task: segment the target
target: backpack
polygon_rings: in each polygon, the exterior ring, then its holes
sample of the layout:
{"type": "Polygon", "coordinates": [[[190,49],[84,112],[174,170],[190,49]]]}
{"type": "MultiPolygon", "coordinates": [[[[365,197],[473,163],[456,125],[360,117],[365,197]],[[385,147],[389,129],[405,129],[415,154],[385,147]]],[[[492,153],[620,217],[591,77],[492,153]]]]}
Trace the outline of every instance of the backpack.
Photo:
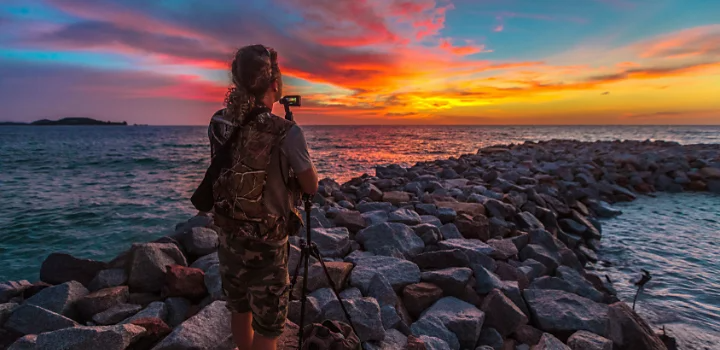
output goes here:
{"type": "Polygon", "coordinates": [[[304,327],[303,332],[303,342],[301,350],[362,350],[361,343],[358,337],[353,331],[350,325],[339,321],[331,320],[326,320],[321,323],[313,323],[304,327]]]}

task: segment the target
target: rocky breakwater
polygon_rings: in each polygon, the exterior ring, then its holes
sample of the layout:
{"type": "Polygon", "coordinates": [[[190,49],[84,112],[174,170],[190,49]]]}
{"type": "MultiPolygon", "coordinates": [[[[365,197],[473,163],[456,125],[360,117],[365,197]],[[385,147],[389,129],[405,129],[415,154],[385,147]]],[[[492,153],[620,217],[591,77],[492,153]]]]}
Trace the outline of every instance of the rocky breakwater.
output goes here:
{"type": "MultiPolygon", "coordinates": [[[[378,167],[375,176],[363,175],[341,185],[330,179],[323,179],[311,213],[311,235],[325,259],[333,282],[342,290],[341,297],[354,322],[365,349],[667,349],[666,344],[644,320],[616,298],[611,283],[590,270],[603,234],[598,218],[622,214],[610,205],[656,191],[717,190],[720,183],[720,153],[717,146],[685,146],[664,142],[595,142],[552,141],[481,149],[476,155],[416,164],[408,169],[398,166],[378,167]]],[[[212,229],[212,216],[197,216],[176,226],[174,233],[150,243],[135,244],[111,262],[90,261],[59,253],[50,255],[42,265],[39,282],[7,282],[0,285],[0,349],[233,349],[229,326],[229,314],[224,305],[217,255],[217,235],[212,229]]],[[[319,263],[313,260],[309,268],[306,322],[345,318],[331,290],[319,263]]],[[[296,348],[300,306],[300,282],[292,292],[288,324],[281,340],[281,349],[296,348]]],[[[293,236],[291,241],[290,271],[300,263],[299,236],[293,236]]]]}

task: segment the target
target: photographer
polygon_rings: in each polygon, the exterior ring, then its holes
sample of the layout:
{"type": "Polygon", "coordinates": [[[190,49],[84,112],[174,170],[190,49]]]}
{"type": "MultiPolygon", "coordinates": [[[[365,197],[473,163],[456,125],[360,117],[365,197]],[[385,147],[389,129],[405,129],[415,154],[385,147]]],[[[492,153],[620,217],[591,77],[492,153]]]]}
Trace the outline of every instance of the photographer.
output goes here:
{"type": "Polygon", "coordinates": [[[303,132],[295,123],[271,113],[271,107],[282,97],[282,79],[275,51],[262,45],[251,45],[238,50],[232,63],[232,85],[225,100],[227,108],[217,112],[212,118],[209,128],[212,157],[233,136],[229,169],[223,170],[213,185],[214,199],[214,223],[220,242],[218,251],[223,290],[232,316],[231,326],[234,340],[239,350],[276,349],[278,336],[282,333],[288,313],[289,284],[287,239],[289,234],[295,234],[301,226],[301,219],[295,205],[303,193],[314,194],[318,187],[318,176],[309,154],[303,132]]]}

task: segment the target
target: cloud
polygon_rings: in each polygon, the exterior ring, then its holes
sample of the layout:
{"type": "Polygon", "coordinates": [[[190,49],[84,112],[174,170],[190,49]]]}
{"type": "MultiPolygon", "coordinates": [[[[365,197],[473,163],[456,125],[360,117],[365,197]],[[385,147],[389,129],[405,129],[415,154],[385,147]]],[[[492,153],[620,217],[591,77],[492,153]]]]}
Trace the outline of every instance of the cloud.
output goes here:
{"type": "Polygon", "coordinates": [[[463,56],[470,55],[483,52],[491,52],[490,50],[486,50],[484,45],[476,45],[471,41],[467,41],[466,45],[456,46],[452,44],[452,39],[446,38],[440,39],[440,48],[446,51],[456,55],[463,56]]]}
{"type": "Polygon", "coordinates": [[[664,35],[635,44],[634,48],[640,51],[640,57],[647,58],[672,58],[705,57],[709,56],[713,57],[720,58],[720,24],[709,25],[691,28],[664,35]]]}

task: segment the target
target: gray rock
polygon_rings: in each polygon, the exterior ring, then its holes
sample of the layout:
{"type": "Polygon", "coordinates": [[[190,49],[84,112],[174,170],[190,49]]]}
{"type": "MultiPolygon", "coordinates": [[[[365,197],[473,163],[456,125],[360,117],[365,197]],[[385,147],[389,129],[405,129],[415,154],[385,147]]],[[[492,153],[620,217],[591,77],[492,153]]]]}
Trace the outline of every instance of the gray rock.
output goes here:
{"type": "Polygon", "coordinates": [[[210,267],[204,276],[204,280],[206,288],[210,297],[214,300],[221,300],[224,296],[222,286],[222,281],[220,273],[220,268],[219,263],[210,267]]]}
{"type": "Polygon", "coordinates": [[[131,248],[127,266],[129,271],[128,284],[134,292],[159,292],[165,283],[166,266],[175,264],[183,266],[187,266],[186,258],[176,245],[171,243],[144,243],[142,244],[133,244],[131,248]]]}
{"type": "Polygon", "coordinates": [[[502,350],[504,341],[503,342],[503,337],[496,329],[492,328],[484,328],[480,333],[478,344],[481,350],[483,347],[488,348],[495,350],[502,350]]]}
{"type": "Polygon", "coordinates": [[[37,346],[37,335],[32,334],[26,335],[18,339],[7,348],[7,350],[35,350],[37,346]]]}
{"type": "Polygon", "coordinates": [[[357,195],[358,199],[365,198],[369,198],[374,201],[378,201],[382,200],[383,192],[378,189],[375,185],[366,182],[361,185],[360,186],[357,191],[357,195]]]}
{"type": "Polygon", "coordinates": [[[604,201],[590,201],[589,205],[589,209],[590,209],[597,215],[604,218],[609,218],[617,216],[622,214],[621,210],[614,208],[608,203],[604,201]]]}
{"type": "Polygon", "coordinates": [[[385,340],[378,342],[375,341],[371,342],[366,342],[363,347],[363,350],[391,350],[404,349],[407,344],[407,336],[395,329],[386,329],[385,340]]]}
{"type": "Polygon", "coordinates": [[[573,333],[569,338],[567,342],[568,347],[573,350],[613,350],[613,342],[603,337],[593,333],[586,331],[580,331],[573,333]]]}
{"type": "Polygon", "coordinates": [[[167,311],[167,316],[166,321],[167,325],[173,328],[179,325],[185,321],[185,317],[191,304],[190,300],[180,297],[172,297],[166,299],[165,303],[167,311]]]}
{"type": "Polygon", "coordinates": [[[362,213],[362,216],[365,221],[367,227],[368,226],[383,223],[388,221],[388,212],[381,210],[371,211],[362,213]]]}
{"type": "Polygon", "coordinates": [[[521,269],[527,276],[529,281],[531,281],[548,273],[547,268],[543,264],[536,260],[532,259],[527,259],[523,261],[521,269]],[[522,267],[526,267],[530,270],[523,270],[522,267]]]}
{"type": "Polygon", "coordinates": [[[520,290],[516,281],[503,281],[501,290],[504,295],[508,298],[529,318],[530,316],[530,312],[527,306],[520,290]]]}
{"type": "Polygon", "coordinates": [[[203,256],[211,253],[217,250],[218,243],[218,234],[212,229],[201,227],[194,227],[188,234],[181,236],[181,243],[189,254],[195,256],[203,256]]]}
{"type": "Polygon", "coordinates": [[[394,211],[393,211],[388,214],[388,220],[391,222],[395,222],[404,224],[409,225],[416,225],[422,223],[422,219],[415,211],[407,209],[399,209],[394,211]]]}
{"type": "Polygon", "coordinates": [[[72,318],[76,317],[77,313],[75,309],[75,303],[90,292],[81,284],[75,281],[65,282],[65,283],[50,287],[44,289],[26,301],[26,304],[34,305],[59,314],[72,318]]]}
{"type": "Polygon", "coordinates": [[[444,297],[438,301],[421,315],[420,319],[439,320],[443,326],[455,334],[459,342],[460,347],[465,348],[474,348],[480,334],[485,317],[484,313],[474,306],[454,297],[444,297]]]}
{"type": "Polygon", "coordinates": [[[341,258],[346,256],[350,251],[350,234],[347,228],[343,227],[336,227],[334,228],[313,228],[311,231],[311,239],[318,247],[322,256],[328,258],[341,258]]]}
{"type": "Polygon", "coordinates": [[[397,296],[392,286],[388,280],[381,274],[376,274],[372,276],[368,289],[368,296],[376,299],[380,306],[388,305],[396,305],[397,301],[397,296]]]}
{"type": "Polygon", "coordinates": [[[24,291],[32,286],[32,283],[26,280],[19,281],[12,281],[0,283],[0,303],[7,303],[11,299],[17,296],[22,294],[24,291]]]}
{"type": "Polygon", "coordinates": [[[604,333],[598,332],[591,330],[590,331],[596,334],[603,334],[614,343],[615,348],[624,350],[637,349],[662,350],[666,348],[662,341],[645,320],[644,320],[625,303],[621,301],[613,304],[608,307],[608,323],[604,333]]]}
{"type": "Polygon", "coordinates": [[[384,276],[392,286],[396,293],[400,291],[404,286],[420,282],[420,270],[416,264],[405,260],[392,257],[378,256],[372,256],[357,260],[356,265],[351,272],[350,281],[351,286],[359,288],[364,295],[368,295],[370,282],[374,274],[380,274],[384,276]]]}
{"type": "Polygon", "coordinates": [[[550,251],[554,253],[560,250],[565,248],[564,244],[556,238],[549,232],[545,230],[533,230],[529,232],[530,238],[530,244],[539,245],[544,247],[550,251]]]}
{"type": "Polygon", "coordinates": [[[51,253],[42,263],[40,269],[40,281],[54,285],[72,281],[76,281],[86,286],[91,282],[98,272],[108,267],[108,263],[93,260],[77,258],[65,253],[51,253]]]}
{"type": "MultiPolygon", "coordinates": [[[[378,341],[384,340],[385,332],[381,316],[381,310],[375,298],[365,297],[364,298],[344,300],[342,301],[351,318],[356,329],[359,339],[364,342],[373,340],[378,341]]],[[[347,322],[339,301],[333,300],[328,303],[323,309],[323,318],[347,322]]]]}
{"type": "Polygon", "coordinates": [[[491,239],[486,243],[494,249],[493,253],[491,255],[492,258],[500,260],[507,260],[517,255],[518,251],[515,245],[511,240],[507,239],[491,239]]]}
{"type": "Polygon", "coordinates": [[[346,299],[350,299],[359,298],[363,297],[363,295],[359,288],[353,287],[351,288],[346,289],[339,293],[341,298],[346,299]]]}
{"type": "Polygon", "coordinates": [[[539,262],[548,269],[547,273],[552,273],[560,264],[561,258],[558,254],[549,250],[544,246],[536,244],[528,244],[520,253],[519,257],[523,261],[528,259],[532,259],[539,262]]]}
{"type": "Polygon", "coordinates": [[[515,245],[518,251],[520,251],[524,248],[529,244],[529,234],[524,232],[516,236],[509,238],[515,245]]]}
{"type": "Polygon", "coordinates": [[[417,336],[425,342],[426,346],[430,343],[429,349],[441,349],[445,350],[449,349],[456,350],[460,350],[460,344],[457,336],[444,325],[441,319],[434,316],[427,316],[420,319],[412,324],[410,328],[413,335],[417,336]],[[442,343],[435,342],[431,339],[426,339],[428,337],[440,340],[442,343]]]}
{"type": "Polygon", "coordinates": [[[76,322],[62,315],[35,305],[25,303],[17,308],[7,320],[4,327],[21,334],[38,334],[57,330],[65,328],[79,326],[76,322]]]}
{"type": "Polygon", "coordinates": [[[39,334],[36,339],[36,350],[45,350],[47,349],[60,350],[100,349],[107,350],[124,350],[137,339],[146,332],[144,328],[136,325],[129,324],[125,325],[105,326],[84,326],[69,328],[46,333],[39,334]]]}
{"type": "Polygon", "coordinates": [[[4,324],[5,322],[19,305],[20,304],[14,303],[3,303],[5,304],[0,304],[0,325],[4,324]]]}
{"type": "Polygon", "coordinates": [[[157,301],[149,304],[146,308],[132,316],[119,323],[122,324],[127,324],[131,323],[135,320],[143,318],[156,318],[165,321],[167,320],[167,313],[168,315],[167,305],[163,302],[157,301]]]}
{"type": "Polygon", "coordinates": [[[543,224],[532,214],[526,211],[516,214],[515,220],[518,225],[520,229],[528,230],[543,229],[545,228],[543,224]]]}
{"type": "Polygon", "coordinates": [[[174,329],[172,333],[165,338],[152,349],[155,350],[181,350],[212,349],[218,344],[222,344],[231,337],[230,322],[230,312],[225,306],[225,301],[214,301],[209,305],[174,329]]]}
{"type": "Polygon", "coordinates": [[[578,271],[566,266],[560,266],[556,272],[558,276],[572,285],[573,289],[573,292],[579,295],[590,299],[597,302],[602,302],[604,298],[604,294],[594,288],[593,284],[583,277],[578,271]]]}
{"type": "Polygon", "coordinates": [[[445,294],[459,296],[464,292],[465,288],[473,274],[473,270],[465,267],[454,267],[438,270],[422,272],[421,275],[421,281],[432,283],[442,288],[445,294]]]}
{"type": "Polygon", "coordinates": [[[464,238],[454,223],[447,223],[445,224],[439,228],[441,235],[442,239],[464,239],[464,238]]]}
{"type": "Polygon", "coordinates": [[[508,298],[498,289],[494,289],[484,298],[482,306],[482,310],[485,314],[485,326],[492,327],[501,335],[501,339],[513,333],[519,327],[527,323],[528,318],[521,309],[516,306],[513,301],[508,298]]]}
{"type": "Polygon", "coordinates": [[[456,218],[457,217],[457,213],[453,208],[445,207],[439,207],[438,210],[437,216],[443,224],[444,223],[449,223],[453,222],[456,218]]]}
{"type": "Polygon", "coordinates": [[[539,329],[548,332],[567,332],[585,330],[598,334],[603,334],[608,317],[608,305],[597,303],[574,294],[556,290],[526,289],[523,294],[531,312],[534,323],[539,329]]]}
{"type": "Polygon", "coordinates": [[[458,249],[464,252],[472,263],[480,264],[491,270],[495,270],[496,266],[495,262],[490,256],[495,251],[492,247],[478,239],[450,239],[439,242],[438,245],[441,249],[448,250],[458,249]]]}
{"type": "Polygon", "coordinates": [[[339,205],[344,208],[347,209],[351,210],[354,209],[354,205],[350,202],[346,200],[342,200],[338,202],[338,206],[339,205]]]}
{"type": "Polygon", "coordinates": [[[106,310],[118,304],[127,302],[129,294],[128,286],[120,286],[118,287],[107,288],[87,295],[76,301],[75,308],[83,319],[91,319],[93,315],[106,310]]]}
{"type": "MultiPolygon", "coordinates": [[[[288,265],[288,270],[291,276],[295,271],[298,264],[300,264],[300,268],[302,269],[304,265],[300,260],[301,256],[301,249],[297,246],[291,243],[290,248],[290,253],[288,265]]],[[[309,258],[310,264],[308,265],[312,266],[319,261],[311,255],[309,258]]],[[[207,269],[205,272],[208,273],[207,269]]],[[[220,262],[216,263],[217,264],[220,262]]]]}
{"type": "Polygon", "coordinates": [[[387,202],[365,202],[356,205],[356,209],[362,213],[374,211],[383,211],[387,213],[391,212],[395,209],[391,203],[387,202]]]}
{"type": "Polygon", "coordinates": [[[488,270],[480,264],[471,264],[475,277],[476,283],[475,287],[475,291],[479,294],[486,294],[497,288],[498,289],[502,288],[502,280],[493,273],[488,270]]]}
{"type": "Polygon", "coordinates": [[[390,305],[381,306],[381,314],[383,326],[386,331],[391,329],[395,329],[401,326],[402,320],[398,314],[394,306],[390,305]]]}
{"type": "Polygon", "coordinates": [[[411,227],[417,236],[420,237],[426,246],[436,244],[441,238],[440,229],[436,226],[432,224],[425,223],[411,227]]]}
{"type": "Polygon", "coordinates": [[[543,276],[534,280],[528,287],[529,289],[552,290],[559,290],[564,291],[570,293],[575,293],[575,288],[571,284],[566,281],[556,277],[547,276],[543,276]]]}
{"type": "Polygon", "coordinates": [[[438,228],[442,226],[443,224],[437,217],[429,215],[423,215],[422,214],[421,219],[422,224],[430,224],[438,228]]]}
{"type": "Polygon", "coordinates": [[[331,288],[325,288],[314,291],[308,295],[316,299],[318,308],[321,310],[329,303],[334,300],[338,300],[331,288]]]}
{"type": "Polygon", "coordinates": [[[354,211],[341,211],[333,219],[336,226],[341,227],[346,227],[350,232],[354,233],[366,227],[367,225],[366,220],[360,212],[354,211]]]}
{"type": "Polygon", "coordinates": [[[390,248],[399,251],[406,258],[410,258],[422,252],[425,246],[422,239],[415,234],[407,225],[399,223],[382,223],[371,226],[359,231],[355,237],[356,241],[362,244],[366,250],[378,255],[386,255],[390,248]]]}
{"type": "Polygon", "coordinates": [[[197,268],[203,270],[203,272],[208,272],[209,268],[216,264],[219,264],[219,259],[217,251],[212,253],[211,253],[200,258],[195,261],[190,267],[197,268]]]}
{"type": "MultiPolygon", "coordinates": [[[[304,324],[307,325],[316,322],[320,321],[319,318],[321,317],[322,313],[318,300],[312,296],[308,295],[306,299],[304,324]]],[[[288,319],[296,324],[300,324],[302,304],[301,300],[294,300],[290,301],[288,309],[288,319]]]]}
{"type": "Polygon", "coordinates": [[[114,306],[104,311],[93,316],[92,319],[93,322],[98,325],[110,325],[119,323],[125,319],[137,313],[142,310],[142,306],[134,304],[127,304],[123,303],[114,306]]]}
{"type": "Polygon", "coordinates": [[[427,215],[438,216],[438,209],[436,205],[434,204],[421,203],[417,203],[416,205],[415,203],[415,210],[418,214],[423,215],[427,215]]]}
{"type": "Polygon", "coordinates": [[[443,269],[453,267],[465,267],[470,265],[470,261],[467,255],[463,250],[457,249],[453,249],[449,250],[445,250],[431,251],[419,254],[411,260],[416,263],[421,270],[426,270],[443,269]]]}
{"type": "Polygon", "coordinates": [[[94,292],[103,289],[120,286],[126,284],[128,279],[128,275],[124,269],[117,268],[115,269],[111,269],[101,270],[89,284],[88,287],[89,291],[94,292]]]}
{"type": "Polygon", "coordinates": [[[548,333],[544,333],[540,340],[538,344],[531,349],[536,350],[572,350],[559,340],[552,335],[548,333]]]}
{"type": "Polygon", "coordinates": [[[511,205],[500,201],[495,199],[488,199],[483,203],[482,203],[485,207],[487,212],[493,217],[501,218],[503,219],[508,218],[515,213],[515,208],[511,205]]]}

